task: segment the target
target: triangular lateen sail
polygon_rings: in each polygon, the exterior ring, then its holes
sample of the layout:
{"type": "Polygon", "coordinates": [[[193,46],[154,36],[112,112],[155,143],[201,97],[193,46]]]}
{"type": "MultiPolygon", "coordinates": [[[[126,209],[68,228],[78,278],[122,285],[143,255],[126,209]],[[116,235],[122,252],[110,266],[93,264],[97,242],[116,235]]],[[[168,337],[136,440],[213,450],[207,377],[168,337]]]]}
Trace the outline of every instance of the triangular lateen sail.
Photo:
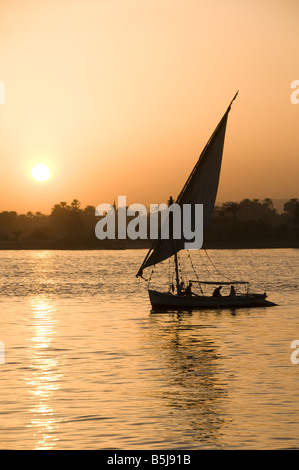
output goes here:
{"type": "MultiPolygon", "coordinates": [[[[222,158],[225,134],[228,115],[232,103],[237,96],[237,92],[200,156],[194,168],[180,194],[177,199],[176,203],[182,207],[184,203],[193,206],[196,204],[203,204],[203,230],[207,227],[212,214],[216,198],[218,188],[222,158]]],[[[138,272],[137,276],[142,276],[143,270],[147,267],[154,265],[168,258],[184,248],[185,243],[191,240],[186,240],[183,236],[179,239],[176,239],[174,244],[173,240],[161,239],[156,240],[145,258],[138,272]]]]}

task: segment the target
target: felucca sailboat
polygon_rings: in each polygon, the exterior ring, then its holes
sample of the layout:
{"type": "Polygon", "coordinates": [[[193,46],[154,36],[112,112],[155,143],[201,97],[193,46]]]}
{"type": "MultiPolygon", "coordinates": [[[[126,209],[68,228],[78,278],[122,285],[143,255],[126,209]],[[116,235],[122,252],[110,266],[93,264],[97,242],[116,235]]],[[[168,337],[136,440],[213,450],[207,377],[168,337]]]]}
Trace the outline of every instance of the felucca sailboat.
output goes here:
{"type": "MultiPolygon", "coordinates": [[[[169,292],[162,292],[148,287],[149,297],[153,309],[163,309],[170,310],[185,309],[230,308],[268,306],[274,306],[273,302],[266,300],[266,293],[256,294],[249,292],[249,281],[228,281],[218,280],[200,281],[197,275],[195,280],[189,280],[189,289],[182,290],[182,277],[179,269],[178,254],[184,247],[187,241],[183,235],[178,239],[171,238],[167,239],[158,238],[153,244],[146,256],[136,276],[143,278],[144,269],[154,266],[173,256],[174,258],[175,275],[176,283],[169,292]],[[215,289],[214,294],[209,296],[203,294],[202,284],[214,284],[221,287],[227,285],[232,286],[230,295],[222,296],[219,289],[215,289]],[[191,284],[199,286],[201,294],[192,293],[191,284]],[[245,293],[237,293],[236,285],[239,289],[240,284],[245,288],[245,293]]],[[[186,204],[190,204],[194,209],[195,204],[203,204],[203,231],[208,225],[214,208],[219,182],[227,120],[233,102],[237,96],[237,92],[228,107],[202,152],[195,166],[178,197],[175,203],[182,207],[186,204]]]]}

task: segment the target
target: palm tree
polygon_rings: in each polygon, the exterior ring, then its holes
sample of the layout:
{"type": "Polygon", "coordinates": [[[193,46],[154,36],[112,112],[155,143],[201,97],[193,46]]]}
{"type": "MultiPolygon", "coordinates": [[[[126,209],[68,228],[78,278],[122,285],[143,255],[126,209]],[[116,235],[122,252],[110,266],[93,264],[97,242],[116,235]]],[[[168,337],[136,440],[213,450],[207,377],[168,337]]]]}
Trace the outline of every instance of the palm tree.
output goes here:
{"type": "Polygon", "coordinates": [[[240,205],[247,207],[248,207],[248,206],[251,202],[252,201],[248,198],[243,199],[240,203],[240,205]]]}
{"type": "Polygon", "coordinates": [[[272,199],[268,198],[265,198],[263,201],[263,205],[267,207],[269,209],[273,211],[274,209],[274,205],[272,199]]]}
{"type": "Polygon", "coordinates": [[[72,209],[79,210],[80,208],[80,203],[78,199],[73,199],[73,202],[72,200],[71,205],[72,209]]]}
{"type": "Polygon", "coordinates": [[[94,206],[90,205],[86,206],[84,209],[84,213],[91,215],[94,217],[95,216],[95,212],[96,208],[94,206]]]}
{"type": "Polygon", "coordinates": [[[252,203],[252,201],[248,198],[244,198],[240,203],[240,207],[242,214],[244,214],[245,219],[249,219],[250,211],[250,207],[252,203]]]}
{"type": "Polygon", "coordinates": [[[222,205],[222,209],[226,212],[232,213],[233,219],[235,222],[236,218],[236,214],[240,207],[239,203],[228,201],[230,202],[227,202],[222,205]]]}
{"type": "Polygon", "coordinates": [[[296,198],[292,198],[284,204],[283,208],[284,212],[286,212],[290,218],[290,215],[291,217],[295,209],[297,202],[298,204],[298,199],[296,198]]]}

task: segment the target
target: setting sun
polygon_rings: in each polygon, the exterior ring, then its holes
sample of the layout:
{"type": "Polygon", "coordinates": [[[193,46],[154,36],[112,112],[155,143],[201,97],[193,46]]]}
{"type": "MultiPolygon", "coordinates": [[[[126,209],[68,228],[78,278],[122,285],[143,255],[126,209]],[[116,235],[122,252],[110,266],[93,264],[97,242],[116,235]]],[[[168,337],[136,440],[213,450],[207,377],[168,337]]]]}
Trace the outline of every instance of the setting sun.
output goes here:
{"type": "Polygon", "coordinates": [[[36,164],[32,169],[32,177],[36,180],[40,182],[46,181],[50,176],[50,171],[49,167],[44,164],[36,164]]]}

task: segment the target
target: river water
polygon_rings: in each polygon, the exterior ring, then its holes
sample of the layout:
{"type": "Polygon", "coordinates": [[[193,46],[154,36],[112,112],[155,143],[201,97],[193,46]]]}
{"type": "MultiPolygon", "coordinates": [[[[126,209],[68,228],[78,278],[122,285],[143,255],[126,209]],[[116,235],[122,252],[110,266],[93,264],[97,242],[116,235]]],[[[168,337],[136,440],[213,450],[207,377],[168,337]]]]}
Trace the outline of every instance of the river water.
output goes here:
{"type": "MultiPolygon", "coordinates": [[[[299,365],[291,363],[291,342],[299,339],[299,250],[264,250],[213,250],[196,254],[193,266],[201,268],[200,277],[224,280],[223,276],[251,281],[253,291],[266,292],[278,306],[269,308],[187,312],[152,313],[145,281],[136,279],[135,275],[146,253],[142,250],[110,251],[0,251],[0,346],[1,405],[0,410],[0,449],[190,449],[299,449],[298,423],[299,419],[299,365]]],[[[168,282],[169,261],[152,274],[153,286],[168,282]]],[[[181,256],[181,263],[193,278],[189,256],[181,256]]]]}

